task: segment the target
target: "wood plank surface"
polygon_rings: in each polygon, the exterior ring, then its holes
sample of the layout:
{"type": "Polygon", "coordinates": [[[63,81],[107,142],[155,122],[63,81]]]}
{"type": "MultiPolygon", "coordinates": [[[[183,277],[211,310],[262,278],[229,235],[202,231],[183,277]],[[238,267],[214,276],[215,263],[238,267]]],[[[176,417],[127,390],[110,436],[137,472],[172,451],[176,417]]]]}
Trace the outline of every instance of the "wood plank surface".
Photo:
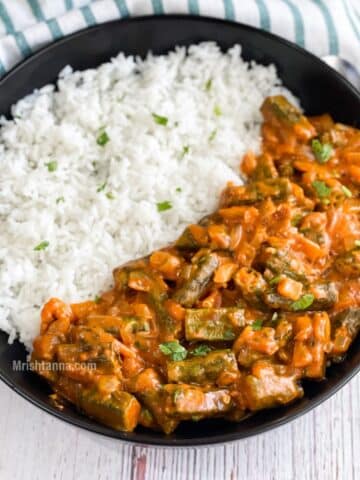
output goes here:
{"type": "Polygon", "coordinates": [[[135,446],[80,430],[48,415],[24,400],[4,385],[0,383],[0,480],[113,480],[337,480],[360,480],[360,374],[336,395],[313,411],[289,424],[259,436],[230,444],[213,447],[179,449],[149,448],[135,446]]]}

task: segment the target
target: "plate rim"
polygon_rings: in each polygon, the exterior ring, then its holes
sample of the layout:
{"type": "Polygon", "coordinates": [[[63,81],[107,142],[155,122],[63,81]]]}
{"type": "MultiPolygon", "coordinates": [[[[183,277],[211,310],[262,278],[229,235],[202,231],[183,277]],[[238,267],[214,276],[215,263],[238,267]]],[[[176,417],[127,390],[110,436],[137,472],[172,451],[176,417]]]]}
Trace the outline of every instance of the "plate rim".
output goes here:
{"type": "Polygon", "coordinates": [[[146,432],[145,434],[136,432],[130,433],[114,430],[99,423],[95,422],[91,424],[87,423],[88,417],[84,416],[84,421],[81,417],[74,419],[69,415],[41,401],[25,392],[22,388],[17,386],[0,370],[0,380],[13,391],[29,402],[43,411],[72,426],[80,428],[89,432],[99,434],[105,437],[127,442],[137,445],[144,446],[153,446],[167,448],[179,447],[184,448],[203,447],[234,442],[258,435],[280,427],[286,424],[290,423],[316,408],[335,394],[349,382],[354,377],[360,372],[360,363],[338,381],[335,385],[319,395],[315,401],[311,399],[308,404],[304,406],[298,411],[286,417],[255,426],[250,429],[246,429],[242,432],[233,432],[214,435],[210,438],[201,437],[193,439],[183,438],[181,439],[163,434],[144,440],[133,438],[134,435],[151,435],[152,431],[146,432]]]}
{"type": "Polygon", "coordinates": [[[61,45],[80,37],[85,36],[93,31],[100,30],[109,26],[118,24],[137,23],[145,22],[151,20],[161,21],[174,20],[179,20],[204,21],[210,23],[235,26],[251,32],[255,32],[280,43],[295,50],[300,54],[311,59],[336,76],[339,81],[344,84],[360,99],[360,91],[356,89],[354,85],[336,70],[313,53],[300,46],[294,42],[262,28],[231,20],[208,16],[189,14],[156,14],[154,15],[145,15],[122,18],[119,18],[87,27],[64,36],[40,48],[16,64],[0,78],[0,88],[10,77],[35,60],[61,45]]]}
{"type": "MultiPolygon", "coordinates": [[[[261,434],[291,422],[317,407],[336,393],[360,371],[360,361],[334,385],[318,395],[315,400],[311,399],[307,405],[283,418],[275,420],[246,429],[242,432],[234,432],[217,434],[210,437],[192,438],[174,438],[164,435],[155,436],[151,438],[141,439],[142,435],[151,436],[151,431],[146,434],[134,432],[130,434],[114,430],[97,423],[89,424],[87,417],[76,419],[29,394],[23,388],[16,385],[0,366],[0,380],[6,384],[10,389],[32,404],[54,417],[59,419],[68,424],[113,439],[131,443],[135,445],[152,446],[167,448],[179,447],[183,448],[204,447],[219,444],[223,444],[240,440],[261,434]],[[141,438],[136,438],[136,434],[141,438]]],[[[314,54],[291,41],[263,29],[235,21],[200,15],[175,14],[167,15],[146,15],[122,18],[100,23],[69,34],[41,48],[12,67],[0,80],[0,89],[12,76],[21,74],[22,69],[26,68],[28,64],[34,62],[62,45],[75,40],[92,32],[116,25],[120,27],[125,24],[153,21],[165,22],[169,20],[195,21],[224,25],[230,25],[244,30],[262,35],[288,47],[311,60],[336,77],[337,81],[344,85],[360,100],[360,92],[344,77],[314,54]]]]}

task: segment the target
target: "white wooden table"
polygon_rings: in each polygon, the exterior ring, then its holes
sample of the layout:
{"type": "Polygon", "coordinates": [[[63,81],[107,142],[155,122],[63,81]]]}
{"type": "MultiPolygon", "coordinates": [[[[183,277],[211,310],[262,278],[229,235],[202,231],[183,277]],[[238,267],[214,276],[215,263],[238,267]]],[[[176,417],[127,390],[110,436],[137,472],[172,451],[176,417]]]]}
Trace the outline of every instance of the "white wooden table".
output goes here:
{"type": "Polygon", "coordinates": [[[313,411],[288,425],[262,435],[224,446],[195,449],[172,449],[146,448],[134,446],[86,432],[66,424],[41,411],[21,398],[4,385],[0,383],[0,480],[51,480],[55,479],[98,480],[112,479],[123,480],[311,480],[360,480],[360,374],[336,395],[313,411]]]}

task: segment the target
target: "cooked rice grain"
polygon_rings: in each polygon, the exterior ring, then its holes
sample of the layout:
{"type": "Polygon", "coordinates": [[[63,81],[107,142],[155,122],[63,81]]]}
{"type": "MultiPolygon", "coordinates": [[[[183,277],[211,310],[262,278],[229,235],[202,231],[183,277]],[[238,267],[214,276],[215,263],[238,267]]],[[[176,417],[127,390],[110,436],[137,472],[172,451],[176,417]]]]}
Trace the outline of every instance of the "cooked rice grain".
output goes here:
{"type": "Polygon", "coordinates": [[[239,165],[242,155],[249,149],[257,150],[259,146],[260,105],[266,96],[281,93],[295,100],[282,86],[274,68],[242,61],[240,45],[224,53],[214,43],[205,43],[188,48],[178,48],[164,56],[149,55],[145,60],[121,55],[96,69],[74,72],[67,66],[59,76],[57,87],[49,85],[18,102],[12,109],[14,121],[2,119],[0,135],[0,215],[1,223],[0,246],[0,328],[10,334],[10,341],[17,336],[29,348],[38,331],[40,307],[50,296],[57,296],[67,301],[82,301],[111,286],[113,267],[171,242],[189,222],[195,222],[215,208],[221,191],[227,181],[239,182],[239,165]],[[157,203],[169,201],[172,207],[158,212],[157,203]],[[48,246],[35,249],[42,242],[48,242],[48,246]]]}

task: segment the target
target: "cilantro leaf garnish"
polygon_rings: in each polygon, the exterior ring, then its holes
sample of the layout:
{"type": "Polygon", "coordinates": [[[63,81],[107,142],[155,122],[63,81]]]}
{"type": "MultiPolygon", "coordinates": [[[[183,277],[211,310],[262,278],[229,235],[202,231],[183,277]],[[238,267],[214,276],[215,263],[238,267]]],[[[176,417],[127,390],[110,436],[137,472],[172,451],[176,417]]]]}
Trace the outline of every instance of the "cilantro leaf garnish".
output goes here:
{"type": "Polygon", "coordinates": [[[172,208],[172,203],[169,201],[164,201],[162,202],[158,202],[157,205],[156,203],[158,212],[162,212],[168,210],[172,208]]]}
{"type": "Polygon", "coordinates": [[[152,113],[152,116],[155,122],[160,125],[165,126],[168,124],[168,118],[164,116],[159,115],[155,113],[152,113]]]}
{"type": "Polygon", "coordinates": [[[49,242],[47,241],[43,241],[38,244],[38,245],[34,247],[34,251],[40,251],[44,250],[49,246],[49,242]]]}
{"type": "Polygon", "coordinates": [[[165,342],[160,344],[159,347],[160,351],[165,355],[170,357],[173,361],[179,361],[184,360],[187,356],[187,350],[177,341],[168,341],[170,342],[165,342]]]}
{"type": "Polygon", "coordinates": [[[292,303],[291,307],[293,311],[305,310],[306,309],[311,306],[315,298],[313,294],[304,294],[300,299],[292,303]]]}
{"type": "Polygon", "coordinates": [[[311,147],[317,161],[322,164],[327,162],[330,158],[332,154],[333,149],[331,145],[327,143],[322,143],[317,139],[313,139],[312,142],[311,147]]]}

